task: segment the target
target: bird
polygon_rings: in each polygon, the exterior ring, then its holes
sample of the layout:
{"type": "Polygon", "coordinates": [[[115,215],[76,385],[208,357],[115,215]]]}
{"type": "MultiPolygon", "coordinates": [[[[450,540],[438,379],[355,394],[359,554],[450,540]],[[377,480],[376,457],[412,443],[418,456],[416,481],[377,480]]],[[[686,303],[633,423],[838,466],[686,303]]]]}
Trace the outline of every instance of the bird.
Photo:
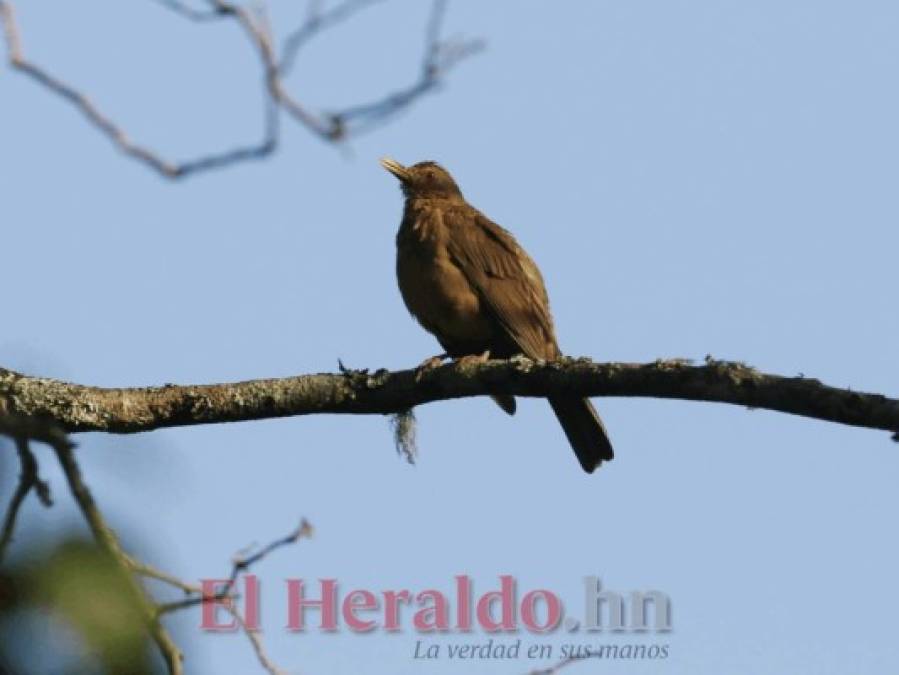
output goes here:
{"type": "MultiPolygon", "coordinates": [[[[544,282],[538,267],[511,234],[467,202],[450,172],[432,160],[406,166],[387,156],[380,165],[398,179],[405,201],[402,219],[396,237],[396,271],[399,288],[406,307],[421,326],[434,335],[446,353],[427,360],[419,368],[435,367],[445,359],[508,359],[520,354],[531,359],[556,360],[561,356],[544,282]]],[[[613,459],[614,453],[603,423],[589,399],[575,395],[553,395],[548,400],[583,469],[590,474],[604,461],[613,459]]],[[[492,397],[507,414],[515,414],[516,406],[514,396],[502,395],[492,397]]]]}

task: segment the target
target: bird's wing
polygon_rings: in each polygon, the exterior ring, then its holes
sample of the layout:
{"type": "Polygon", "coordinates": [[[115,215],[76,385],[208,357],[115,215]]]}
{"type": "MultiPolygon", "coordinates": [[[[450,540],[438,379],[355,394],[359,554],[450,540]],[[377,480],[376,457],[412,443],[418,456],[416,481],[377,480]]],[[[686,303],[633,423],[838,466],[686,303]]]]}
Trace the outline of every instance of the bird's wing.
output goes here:
{"type": "Polygon", "coordinates": [[[444,215],[444,223],[449,229],[448,248],[451,258],[460,269],[498,323],[523,354],[531,358],[554,359],[559,355],[547,295],[542,277],[535,263],[517,243],[510,233],[471,207],[448,210],[444,215]]]}

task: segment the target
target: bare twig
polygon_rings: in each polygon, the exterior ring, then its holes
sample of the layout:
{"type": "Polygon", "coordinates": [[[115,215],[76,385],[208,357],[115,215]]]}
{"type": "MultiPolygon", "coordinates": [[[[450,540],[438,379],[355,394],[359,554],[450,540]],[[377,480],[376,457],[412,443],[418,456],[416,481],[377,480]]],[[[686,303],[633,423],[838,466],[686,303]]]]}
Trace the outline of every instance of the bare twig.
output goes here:
{"type": "Polygon", "coordinates": [[[190,584],[168,573],[162,571],[127,554],[126,561],[130,569],[135,573],[141,576],[158,580],[175,587],[188,594],[197,593],[202,593],[202,588],[198,585],[190,584]]]}
{"type": "Polygon", "coordinates": [[[153,0],[157,3],[190,20],[199,22],[212,21],[221,18],[221,13],[216,10],[204,10],[196,9],[184,3],[177,0],[153,0]]]}
{"type": "Polygon", "coordinates": [[[52,505],[52,501],[48,484],[40,478],[38,464],[28,444],[28,436],[25,432],[30,423],[4,415],[0,420],[0,434],[12,436],[16,446],[20,462],[21,470],[19,481],[5,513],[2,530],[0,534],[0,563],[2,563],[9,545],[12,540],[19,510],[28,493],[33,489],[43,505],[48,507],[52,505]]]}
{"type": "Polygon", "coordinates": [[[319,136],[328,140],[339,140],[342,136],[342,130],[338,131],[331,120],[318,117],[297,101],[287,90],[283,83],[278,66],[273,37],[266,22],[245,7],[223,0],[209,0],[215,9],[222,14],[234,17],[258,51],[264,69],[266,85],[272,100],[281,107],[297,121],[319,136]]]}
{"type": "Polygon", "coordinates": [[[442,76],[463,59],[476,54],[484,49],[485,43],[481,40],[442,42],[440,37],[447,6],[446,0],[434,0],[426,29],[426,39],[420,77],[408,86],[374,101],[345,108],[332,114],[334,118],[352,126],[354,135],[358,135],[379,126],[406,109],[414,100],[436,88],[442,76]]]}
{"type": "Polygon", "coordinates": [[[279,61],[279,70],[282,77],[287,75],[293,67],[298,53],[305,45],[321,31],[341,23],[362,10],[384,0],[347,0],[322,13],[318,2],[310,3],[309,12],[305,21],[288,35],[284,42],[279,61]]]}
{"type": "Polygon", "coordinates": [[[24,500],[33,485],[25,476],[25,471],[23,465],[23,472],[17,485],[15,492],[11,498],[4,517],[2,533],[0,536],[0,564],[2,564],[7,549],[12,540],[19,509],[24,500]]]}
{"type": "Polygon", "coordinates": [[[158,605],[158,614],[165,614],[209,601],[218,601],[228,598],[236,597],[233,592],[238,576],[278,548],[295,543],[301,539],[311,537],[313,530],[311,525],[304,517],[297,528],[287,535],[270,543],[252,555],[248,556],[241,554],[235,556],[229,578],[215,594],[203,594],[199,586],[189,584],[169,575],[132,559],[130,564],[138,573],[164,582],[177,587],[189,594],[200,594],[199,596],[186,598],[172,602],[158,605]]]}
{"type": "Polygon", "coordinates": [[[528,675],[556,675],[561,670],[574,663],[590,658],[590,653],[582,655],[574,655],[564,659],[553,665],[547,668],[532,670],[528,675]]]}
{"type": "Polygon", "coordinates": [[[29,377],[0,368],[0,411],[49,418],[68,431],[139,432],[168,427],[263,419],[321,413],[390,414],[429,402],[473,396],[504,394],[538,397],[558,395],[650,397],[719,402],[778,411],[844,424],[892,431],[899,430],[899,399],[827,386],[815,379],[762,373],[741,363],[709,360],[703,365],[693,365],[681,359],[661,360],[651,363],[595,363],[587,359],[564,359],[554,362],[538,362],[518,358],[507,361],[491,361],[481,364],[453,363],[421,373],[416,371],[351,371],[224,384],[110,389],[71,384],[49,379],[29,377]]]}
{"type": "Polygon", "coordinates": [[[249,640],[260,664],[270,675],[282,675],[283,671],[274,664],[268,656],[259,636],[247,625],[245,619],[237,609],[234,601],[237,597],[233,592],[239,573],[244,572],[277,549],[297,542],[312,535],[312,526],[304,517],[297,528],[287,535],[268,544],[249,556],[237,555],[233,561],[231,574],[227,582],[213,594],[205,593],[200,585],[187,582],[147,564],[130,557],[127,560],[130,569],[137,574],[164,582],[192,596],[178,601],[156,605],[157,617],[175,611],[207,602],[220,603],[233,616],[239,627],[249,640]]]}
{"type": "Polygon", "coordinates": [[[427,45],[421,79],[409,87],[389,95],[375,102],[330,112],[316,113],[292,95],[282,80],[295,62],[299,49],[317,34],[340,23],[378,0],[347,0],[324,12],[313,2],[306,21],[289,35],[279,58],[273,33],[263,9],[254,10],[227,0],[207,0],[208,9],[197,9],[180,0],[154,0],[160,5],[191,21],[208,22],[230,18],[237,22],[258,54],[263,73],[265,116],[263,138],[259,143],[180,162],[171,161],[154,151],[131,140],[122,128],[96,106],[85,94],[24,57],[20,36],[11,0],[0,0],[0,20],[3,24],[11,66],[72,104],[121,151],[167,178],[176,179],[246,161],[262,159],[272,154],[280,144],[279,114],[281,110],[323,140],[336,142],[368,129],[409,106],[419,97],[432,89],[440,77],[461,59],[479,50],[483,43],[442,44],[439,36],[441,20],[446,6],[445,0],[436,0],[427,32],[427,45]]]}
{"type": "Polygon", "coordinates": [[[313,533],[313,526],[303,517],[299,525],[289,534],[271,542],[250,555],[240,554],[234,557],[232,571],[227,585],[229,589],[233,587],[239,573],[247,571],[252,566],[279,548],[293,544],[304,538],[310,538],[313,533]]]}
{"type": "Polygon", "coordinates": [[[17,510],[29,489],[34,488],[43,502],[49,505],[49,488],[39,477],[36,461],[28,446],[29,439],[49,444],[56,454],[72,494],[100,549],[109,555],[125,572],[124,578],[129,582],[129,591],[137,607],[141,609],[148,631],[160,650],[172,675],[182,674],[180,651],[157,619],[154,609],[140,586],[131,574],[129,564],[130,558],[122,549],[115,534],[106,523],[83,478],[73,452],[74,445],[54,421],[41,416],[23,416],[5,413],[0,404],[0,433],[13,438],[16,443],[22,465],[22,478],[8,510],[4,525],[3,542],[0,546],[0,559],[11,536],[17,510]]]}
{"type": "Polygon", "coordinates": [[[51,446],[62,443],[68,442],[66,434],[52,419],[44,418],[37,416],[29,416],[17,415],[8,410],[0,402],[0,434],[13,439],[23,439],[40,442],[51,446]]]}
{"type": "Polygon", "coordinates": [[[237,611],[232,602],[225,605],[226,610],[230,613],[248,639],[261,666],[270,675],[286,675],[286,672],[272,662],[266,651],[261,639],[258,633],[248,627],[242,615],[237,611]]]}
{"type": "Polygon", "coordinates": [[[183,655],[167,631],[158,619],[154,608],[141,587],[130,573],[129,563],[131,559],[123,550],[114,532],[107,524],[83,478],[73,452],[74,445],[67,441],[61,441],[53,445],[71,491],[98,545],[116,561],[125,572],[124,577],[128,583],[128,587],[136,606],[140,608],[149,633],[163,657],[170,675],[181,675],[183,655]]]}
{"type": "MultiPolygon", "coordinates": [[[[271,122],[270,113],[266,114],[266,127],[264,140],[256,145],[239,148],[179,163],[165,159],[153,150],[132,141],[120,126],[107,116],[84,94],[47,71],[25,59],[11,1],[0,0],[0,19],[4,23],[9,59],[12,67],[23,73],[69,102],[82,112],[94,126],[125,154],[143,163],[167,178],[182,178],[195,172],[223,166],[250,159],[260,159],[272,153],[277,145],[276,127],[271,122]]],[[[180,3],[166,3],[170,7],[180,6],[180,3]]]]}

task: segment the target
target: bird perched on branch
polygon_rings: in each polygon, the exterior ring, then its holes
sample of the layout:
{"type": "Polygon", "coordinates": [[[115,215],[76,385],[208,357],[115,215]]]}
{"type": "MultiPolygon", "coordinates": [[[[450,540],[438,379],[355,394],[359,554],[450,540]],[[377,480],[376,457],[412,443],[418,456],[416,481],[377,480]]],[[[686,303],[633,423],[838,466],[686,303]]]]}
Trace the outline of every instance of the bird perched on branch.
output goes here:
{"type": "MultiPolygon", "coordinates": [[[[520,354],[533,359],[556,360],[560,355],[543,279],[535,263],[510,234],[467,203],[452,176],[436,162],[426,161],[407,167],[387,157],[380,164],[398,179],[405,198],[403,218],[397,236],[397,277],[405,305],[422,326],[436,337],[446,353],[423,364],[436,365],[446,357],[457,359],[505,359],[520,354]]],[[[613,459],[613,450],[602,423],[589,400],[575,395],[549,397],[549,401],[584,470],[591,473],[604,460],[613,459]]],[[[497,396],[493,398],[507,414],[514,414],[516,405],[513,396],[497,396]]]]}

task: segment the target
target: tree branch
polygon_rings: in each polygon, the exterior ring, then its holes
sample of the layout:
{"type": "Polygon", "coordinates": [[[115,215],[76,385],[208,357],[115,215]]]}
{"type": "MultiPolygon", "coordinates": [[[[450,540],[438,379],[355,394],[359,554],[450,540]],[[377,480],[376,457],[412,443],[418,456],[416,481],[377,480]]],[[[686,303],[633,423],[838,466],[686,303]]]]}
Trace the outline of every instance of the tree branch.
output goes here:
{"type": "Polygon", "coordinates": [[[289,34],[285,40],[280,59],[279,68],[281,74],[286,76],[290,71],[300,50],[321,30],[332,27],[344,21],[369,6],[384,0],[347,0],[322,13],[316,2],[310,3],[309,13],[306,20],[289,34]]]}
{"type": "Polygon", "coordinates": [[[52,506],[52,502],[49,485],[41,478],[37,461],[29,446],[29,441],[34,440],[52,445],[68,442],[64,433],[55,425],[40,419],[4,414],[0,405],[0,436],[6,436],[13,440],[16,446],[21,468],[20,479],[7,507],[0,536],[0,564],[12,540],[20,507],[29,492],[33,489],[44,506],[48,507],[52,506]]]}
{"type": "Polygon", "coordinates": [[[183,671],[182,662],[183,656],[180,650],[159,620],[154,607],[147,597],[143,589],[130,573],[129,565],[131,558],[124,552],[114,532],[107,524],[82,476],[81,472],[74,455],[74,445],[67,441],[53,444],[53,448],[60,462],[71,492],[99,547],[110,556],[125,572],[124,577],[128,584],[128,589],[136,606],[140,608],[148,631],[165,661],[167,670],[170,675],[181,675],[183,671]]]}
{"type": "Polygon", "coordinates": [[[312,525],[303,517],[300,524],[289,534],[268,544],[252,554],[242,552],[234,556],[232,563],[232,570],[227,582],[213,595],[203,595],[200,586],[190,584],[133,559],[129,560],[132,567],[138,574],[159,580],[181,589],[191,597],[168,603],[159,604],[156,609],[159,615],[165,614],[209,601],[218,601],[229,598],[234,598],[233,589],[241,572],[246,572],[255,564],[279,548],[293,544],[304,538],[311,538],[313,531],[312,525]]]}
{"type": "MultiPolygon", "coordinates": [[[[132,141],[121,127],[105,114],[84,94],[71,85],[56,77],[43,68],[27,60],[24,56],[11,1],[0,1],[0,20],[4,25],[9,59],[11,66],[75,106],[88,120],[95,127],[126,155],[143,163],[166,178],[182,178],[193,173],[253,159],[260,159],[272,153],[277,145],[277,125],[267,99],[266,125],[264,138],[259,144],[235,149],[178,163],[164,158],[156,152],[132,141]]],[[[164,3],[171,7],[175,4],[164,3]]]]}
{"type": "Polygon", "coordinates": [[[531,671],[528,675],[556,675],[563,669],[573,664],[587,659],[593,656],[589,653],[584,655],[573,655],[562,660],[547,668],[537,669],[531,671]]]}
{"type": "Polygon", "coordinates": [[[239,573],[248,571],[250,567],[281,547],[293,544],[301,539],[312,537],[313,527],[304,517],[298,526],[289,534],[268,544],[252,554],[240,553],[233,558],[232,565],[232,572],[227,582],[214,594],[204,593],[202,586],[188,582],[131,557],[127,557],[127,564],[134,573],[144,577],[155,579],[181,590],[190,597],[180,600],[156,605],[157,617],[196,605],[209,602],[220,603],[233,617],[241,630],[247,637],[262,668],[271,675],[284,675],[284,671],[274,664],[268,656],[260,638],[255,631],[248,626],[244,618],[235,605],[236,596],[233,591],[239,573]]]}
{"type": "Polygon", "coordinates": [[[319,12],[315,3],[306,21],[289,35],[279,59],[275,39],[263,8],[255,9],[226,0],[205,0],[209,9],[199,10],[177,0],[155,0],[159,4],[189,20],[200,23],[229,19],[236,21],[259,56],[264,85],[264,127],[262,140],[257,143],[181,162],[171,161],[152,149],[132,141],[122,127],[111,119],[81,91],[25,58],[11,0],[0,0],[0,16],[11,66],[77,108],[92,125],[128,156],[144,164],[166,178],[179,179],[200,172],[267,157],[276,150],[280,142],[279,111],[283,111],[318,137],[329,142],[337,142],[364,131],[412,105],[418,98],[434,89],[443,75],[460,60],[479,51],[483,46],[482,41],[446,42],[440,39],[441,19],[445,10],[446,0],[435,0],[427,33],[424,63],[420,79],[408,87],[375,102],[329,112],[314,112],[289,92],[284,80],[301,47],[318,34],[340,23],[376,0],[347,0],[326,12],[319,12]]]}
{"type": "Polygon", "coordinates": [[[40,476],[37,461],[29,446],[28,437],[23,428],[29,426],[29,420],[21,420],[14,417],[4,416],[0,418],[0,434],[11,436],[14,440],[20,460],[21,469],[20,478],[15,491],[9,502],[3,521],[2,532],[0,532],[0,563],[2,563],[9,545],[11,543],[20,507],[29,492],[33,489],[44,506],[49,507],[52,503],[49,486],[40,476]]]}
{"type": "Polygon", "coordinates": [[[170,675],[181,675],[182,669],[180,651],[158,619],[155,608],[131,573],[130,563],[132,559],[123,551],[116,535],[107,524],[83,478],[74,453],[74,445],[59,426],[47,416],[21,416],[7,413],[0,404],[0,434],[13,438],[16,442],[22,464],[22,476],[18,488],[8,509],[4,527],[0,558],[10,540],[18,508],[30,488],[34,488],[43,502],[49,506],[49,487],[39,478],[37,464],[28,446],[30,439],[49,444],[56,454],[72,494],[99,548],[111,558],[123,571],[129,593],[136,607],[140,610],[148,631],[164,658],[170,675]]]}
{"type": "Polygon", "coordinates": [[[540,397],[556,395],[647,397],[717,402],[767,409],[851,425],[899,432],[899,399],[827,386],[815,379],[764,374],[741,363],[709,359],[701,366],[679,359],[642,363],[595,363],[587,359],[563,359],[557,362],[536,362],[523,358],[479,364],[455,363],[424,371],[350,371],[223,384],[125,388],[98,388],[24,375],[0,368],[0,412],[49,418],[70,432],[93,431],[131,433],[169,427],[264,419],[322,413],[383,414],[402,412],[420,404],[449,399],[494,394],[540,397]]]}

